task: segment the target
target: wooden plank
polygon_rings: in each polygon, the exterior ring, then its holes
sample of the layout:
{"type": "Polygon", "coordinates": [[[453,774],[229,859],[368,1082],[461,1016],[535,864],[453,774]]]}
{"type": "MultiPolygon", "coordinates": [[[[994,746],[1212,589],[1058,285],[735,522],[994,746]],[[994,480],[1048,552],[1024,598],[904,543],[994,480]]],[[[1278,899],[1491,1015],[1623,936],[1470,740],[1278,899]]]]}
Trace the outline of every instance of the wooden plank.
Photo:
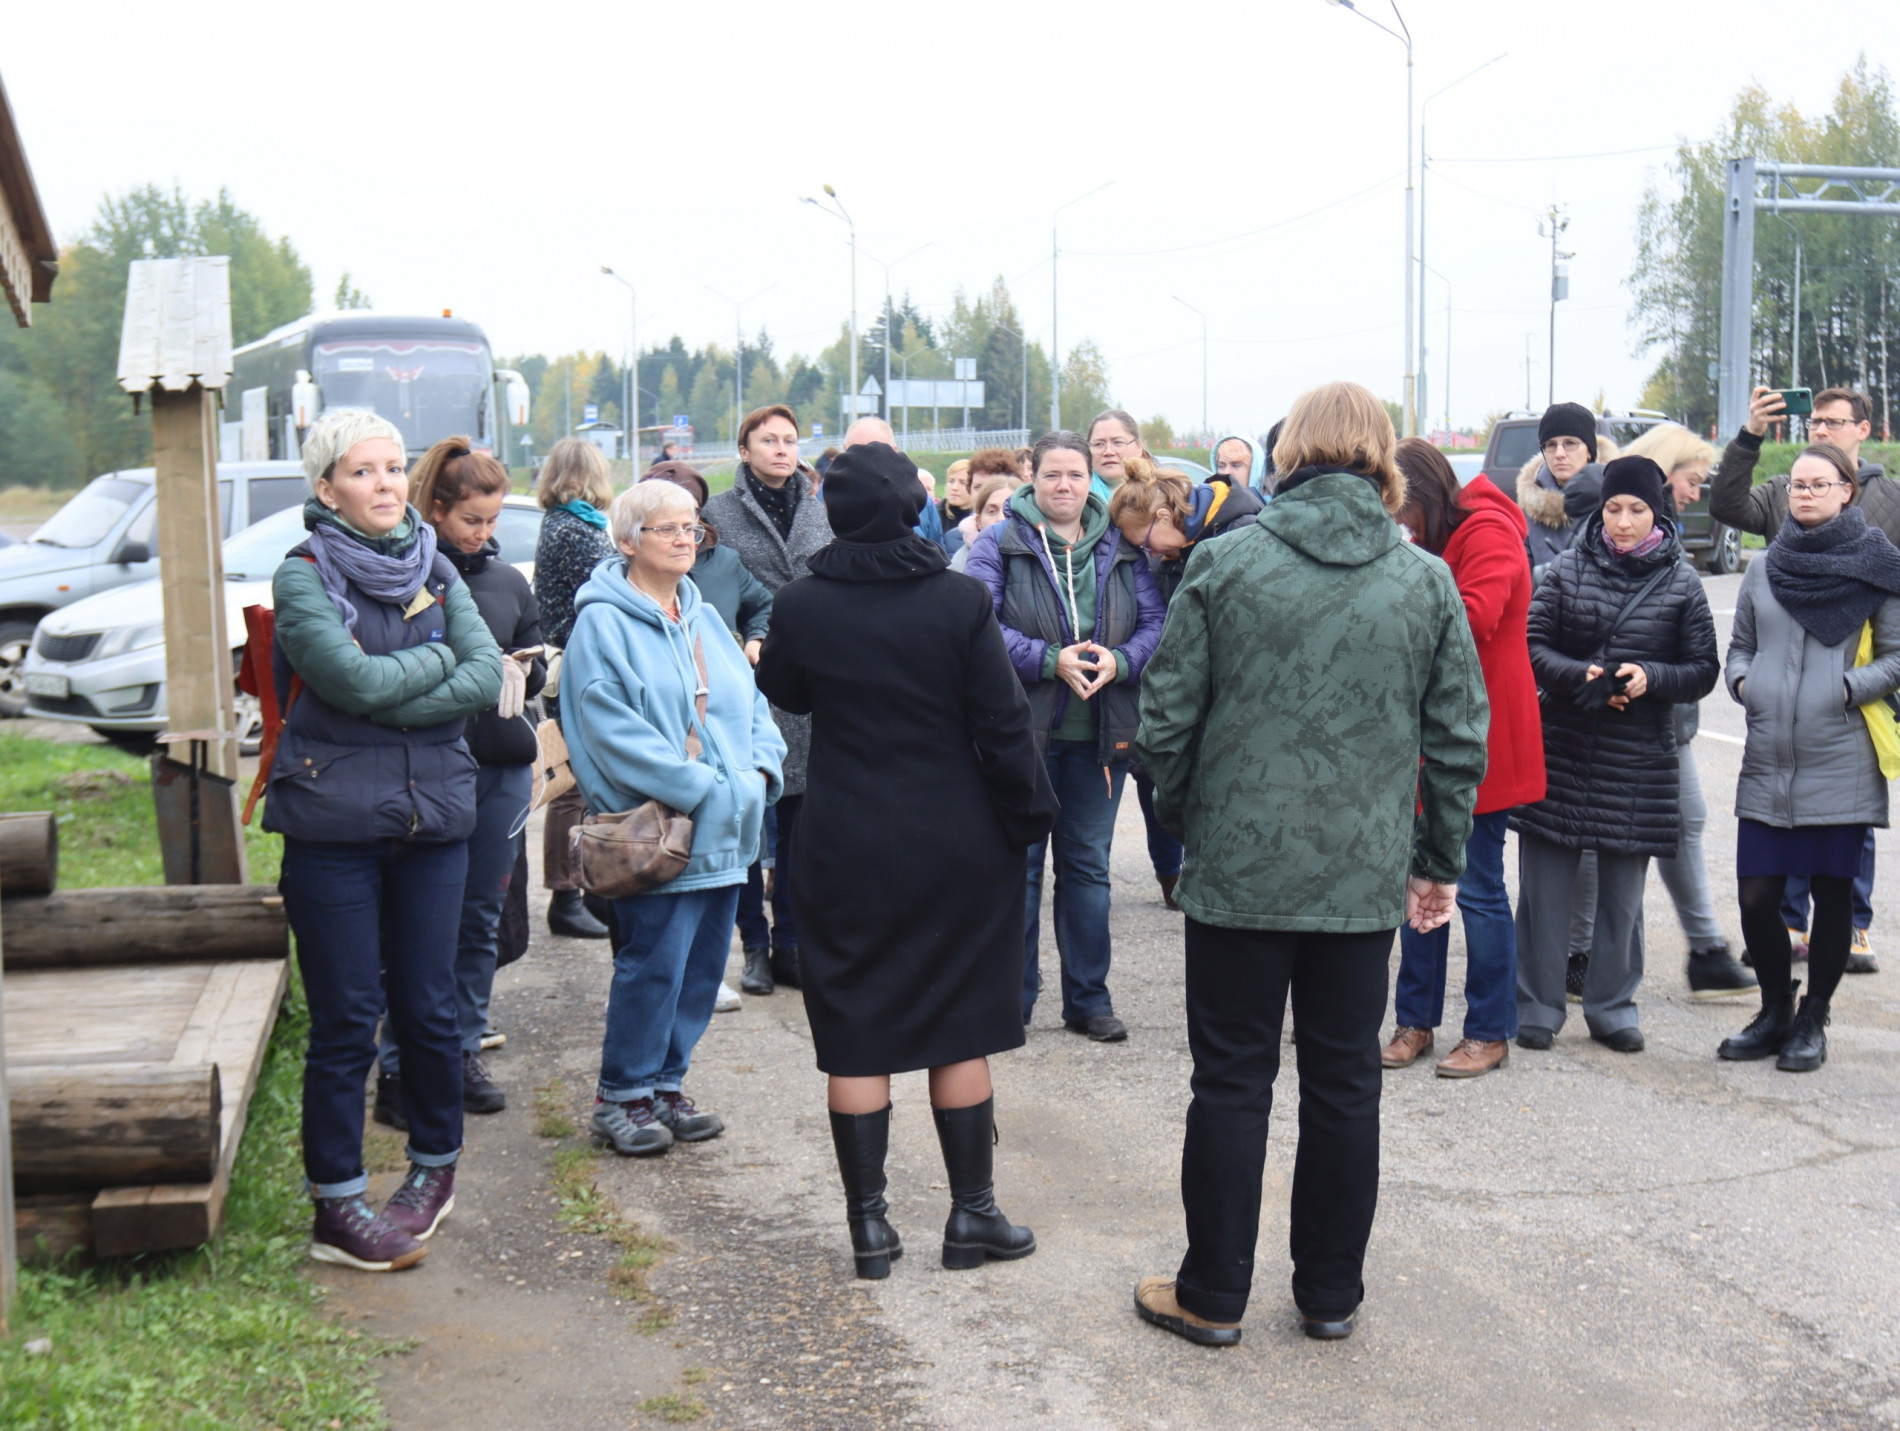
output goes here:
{"type": "Polygon", "coordinates": [[[58,851],[57,825],[52,812],[0,813],[0,891],[16,894],[42,894],[51,892],[56,886],[58,851]]]}
{"type": "Polygon", "coordinates": [[[14,1200],[13,1215],[8,1224],[26,1260],[35,1262],[52,1261],[73,1250],[89,1248],[92,1241],[91,1195],[24,1195],[14,1200]]]}
{"type": "Polygon", "coordinates": [[[12,1067],[107,1062],[160,1062],[172,1059],[215,965],[183,963],[163,966],[135,966],[100,969],[9,972],[5,977],[7,1059],[12,1067]]]}
{"type": "MultiPolygon", "coordinates": [[[[16,1215],[9,1114],[8,1091],[4,950],[0,947],[0,1338],[9,1334],[12,1307],[17,1289],[17,1260],[16,1215]]],[[[4,109],[4,93],[0,91],[0,109],[4,109]]]]}
{"type": "Polygon", "coordinates": [[[212,1048],[224,1076],[223,1142],[218,1172],[209,1184],[103,1190],[92,1202],[94,1251],[103,1256],[195,1246],[211,1240],[219,1227],[251,1100],[287,980],[288,959],[248,962],[240,966],[244,972],[212,1037],[212,1048]]]}
{"type": "MultiPolygon", "coordinates": [[[[221,563],[221,527],[216,485],[215,448],[207,439],[212,391],[195,387],[183,392],[151,391],[157,512],[157,550],[162,591],[168,721],[172,730],[232,730],[233,671],[226,631],[226,605],[221,563]]],[[[209,748],[211,770],[233,781],[238,775],[235,741],[218,741],[209,748]]],[[[243,883],[242,871],[203,874],[206,883],[243,883]]],[[[241,860],[242,840],[232,846],[241,860]]],[[[235,791],[230,802],[235,825],[235,791]]]]}
{"type": "Polygon", "coordinates": [[[288,923],[281,896],[269,885],[207,884],[57,891],[43,896],[22,896],[5,901],[12,969],[68,968],[96,964],[145,964],[285,957],[288,952],[288,923]]]}

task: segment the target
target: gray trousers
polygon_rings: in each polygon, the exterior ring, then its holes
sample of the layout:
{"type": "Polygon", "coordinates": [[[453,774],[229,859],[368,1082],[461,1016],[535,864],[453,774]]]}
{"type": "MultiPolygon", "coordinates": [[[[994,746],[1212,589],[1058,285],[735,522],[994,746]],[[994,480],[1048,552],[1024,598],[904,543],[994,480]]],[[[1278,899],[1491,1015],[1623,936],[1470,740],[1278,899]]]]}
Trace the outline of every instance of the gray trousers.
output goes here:
{"type": "MultiPolygon", "coordinates": [[[[1690,951],[1700,954],[1727,944],[1713,910],[1703,845],[1708,812],[1691,743],[1679,745],[1679,796],[1681,826],[1677,857],[1656,860],[1657,869],[1672,901],[1690,951]]],[[[1584,851],[1578,870],[1569,939],[1570,952],[1587,954],[1592,946],[1597,893],[1596,852],[1584,851]]]]}
{"type": "MultiPolygon", "coordinates": [[[[1518,1001],[1520,1026],[1560,1030],[1567,1016],[1565,978],[1579,865],[1585,852],[1519,833],[1519,901],[1515,919],[1518,948],[1518,1001]]],[[[1583,994],[1584,1017],[1591,1033],[1602,1035],[1639,1023],[1634,997],[1644,971],[1642,898],[1650,857],[1601,851],[1595,853],[1597,876],[1590,958],[1583,994]]]]}

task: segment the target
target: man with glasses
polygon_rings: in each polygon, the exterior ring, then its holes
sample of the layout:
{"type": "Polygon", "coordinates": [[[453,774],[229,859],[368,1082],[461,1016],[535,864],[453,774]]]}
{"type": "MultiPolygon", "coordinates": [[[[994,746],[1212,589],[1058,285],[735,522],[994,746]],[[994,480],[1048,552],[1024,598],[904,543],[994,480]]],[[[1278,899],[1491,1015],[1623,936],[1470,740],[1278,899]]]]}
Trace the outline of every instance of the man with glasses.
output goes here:
{"type": "MultiPolygon", "coordinates": [[[[1758,386],[1752,391],[1748,419],[1725,450],[1710,485],[1709,510],[1717,522],[1773,540],[1790,516],[1787,473],[1756,486],[1754,475],[1770,424],[1785,417],[1785,402],[1778,390],[1758,386]]],[[[1829,388],[1815,395],[1808,425],[1810,439],[1837,447],[1858,467],[1858,485],[1852,503],[1861,507],[1868,523],[1881,529],[1895,545],[1900,545],[1900,485],[1886,478],[1883,467],[1860,458],[1861,445],[1871,434],[1871,404],[1864,394],[1845,388],[1829,388]]],[[[1854,935],[1847,967],[1849,973],[1878,973],[1869,937],[1875,857],[1874,833],[1870,827],[1863,849],[1860,870],[1854,885],[1854,935]]],[[[1804,958],[1810,899],[1807,878],[1790,876],[1782,912],[1800,954],[1804,958]]]]}

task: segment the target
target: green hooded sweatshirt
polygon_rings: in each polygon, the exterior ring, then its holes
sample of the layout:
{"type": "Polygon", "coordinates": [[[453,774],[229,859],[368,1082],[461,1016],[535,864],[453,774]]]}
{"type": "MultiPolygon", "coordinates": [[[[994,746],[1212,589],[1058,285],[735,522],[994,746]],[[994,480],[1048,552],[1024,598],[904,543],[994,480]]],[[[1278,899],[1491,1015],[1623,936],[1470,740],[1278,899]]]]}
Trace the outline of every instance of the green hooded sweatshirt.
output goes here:
{"type": "Polygon", "coordinates": [[[1390,930],[1401,924],[1409,874],[1448,884],[1462,875],[1476,795],[1486,764],[1488,700],[1464,605],[1446,564],[1403,540],[1371,483],[1352,473],[1321,474],[1276,497],[1253,522],[1195,550],[1171,605],[1164,639],[1142,675],[1138,753],[1153,781],[1156,816],[1185,842],[1186,860],[1175,898],[1198,921],[1230,928],[1351,933],[1390,930]]]}
{"type": "MultiPolygon", "coordinates": [[[[1077,642],[1093,639],[1097,608],[1096,544],[1110,531],[1106,501],[1092,491],[1085,504],[1080,538],[1072,545],[1057,534],[1035,500],[1033,485],[1026,485],[1011,498],[1010,508],[1034,528],[1041,526],[1053,558],[1062,608],[1069,611],[1072,579],[1075,637],[1077,642]]],[[[1093,741],[1097,732],[1093,702],[1070,698],[1061,721],[1051,733],[1052,740],[1093,741]]],[[[1042,679],[1055,680],[1059,647],[1053,644],[1044,651],[1042,679]]],[[[1117,682],[1126,678],[1125,657],[1115,652],[1117,682]]]]}

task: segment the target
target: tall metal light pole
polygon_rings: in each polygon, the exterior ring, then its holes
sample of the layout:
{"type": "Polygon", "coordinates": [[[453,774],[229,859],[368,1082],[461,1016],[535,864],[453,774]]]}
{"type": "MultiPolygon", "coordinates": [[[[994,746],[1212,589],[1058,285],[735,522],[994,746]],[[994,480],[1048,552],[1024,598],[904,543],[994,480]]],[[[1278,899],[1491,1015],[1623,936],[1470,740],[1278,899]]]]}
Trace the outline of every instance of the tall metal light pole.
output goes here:
{"type": "Polygon", "coordinates": [[[743,343],[742,304],[749,303],[773,289],[777,284],[771,284],[743,300],[736,300],[708,285],[704,286],[707,291],[733,305],[735,312],[735,414],[734,436],[736,444],[739,427],[743,421],[743,343]]]}
{"type": "Polygon", "coordinates": [[[856,264],[857,250],[854,221],[837,197],[834,187],[826,183],[822,188],[835,207],[828,207],[814,198],[804,197],[801,201],[811,205],[846,222],[850,233],[851,265],[850,341],[850,391],[854,417],[858,400],[858,333],[856,299],[856,264]]]}
{"type": "Polygon", "coordinates": [[[866,257],[883,267],[885,278],[884,369],[883,381],[885,410],[887,420],[889,409],[891,338],[893,309],[890,279],[891,269],[933,245],[930,241],[887,263],[866,252],[866,257]]]}
{"type": "Polygon", "coordinates": [[[1208,425],[1208,327],[1205,313],[1178,296],[1172,295],[1175,301],[1200,317],[1202,326],[1203,366],[1203,408],[1201,429],[1203,438],[1211,440],[1211,431],[1208,425]]]}
{"type": "Polygon", "coordinates": [[[1052,216],[1052,338],[1050,359],[1052,372],[1051,414],[1050,431],[1056,431],[1061,429],[1059,407],[1060,371],[1058,270],[1059,264],[1059,246],[1057,221],[1064,210],[1112,186],[1116,181],[1111,179],[1093,189],[1066,202],[1054,210],[1052,216]]]}
{"type": "Polygon", "coordinates": [[[639,353],[637,338],[637,293],[632,282],[607,265],[601,265],[601,272],[627,287],[630,297],[630,338],[631,360],[629,371],[627,414],[628,439],[627,450],[633,469],[633,475],[637,480],[639,455],[638,381],[637,376],[639,353]]]}
{"type": "Polygon", "coordinates": [[[1413,105],[1413,40],[1394,0],[1387,0],[1401,29],[1395,31],[1360,11],[1352,0],[1326,0],[1330,4],[1345,8],[1403,44],[1406,52],[1406,177],[1404,282],[1405,370],[1403,394],[1403,436],[1416,436],[1416,396],[1414,287],[1415,277],[1413,264],[1414,244],[1413,105]]]}
{"type": "MultiPolygon", "coordinates": [[[[1427,141],[1429,104],[1436,98],[1506,57],[1506,52],[1495,56],[1427,96],[1419,108],[1418,266],[1423,270],[1427,268],[1426,184],[1429,168],[1427,141]]],[[[1425,284],[1421,280],[1418,295],[1418,329],[1417,404],[1420,426],[1428,423],[1428,332],[1426,319],[1427,299],[1425,284]]]]}
{"type": "MultiPolygon", "coordinates": [[[[1424,264],[1421,257],[1421,265],[1427,273],[1438,278],[1445,283],[1447,290],[1447,308],[1445,318],[1445,375],[1443,403],[1444,407],[1444,426],[1448,435],[1452,430],[1449,403],[1449,382],[1451,346],[1452,288],[1450,280],[1436,269],[1424,264]]],[[[1420,324],[1423,333],[1425,316],[1421,302],[1420,324]]],[[[1421,395],[1424,389],[1424,371],[1421,363],[1421,395]]],[[[1421,340],[1421,358],[1424,351],[1424,344],[1421,340]]]]}
{"type": "MultiPolygon", "coordinates": [[[[1575,255],[1558,248],[1560,237],[1566,231],[1570,221],[1562,207],[1553,203],[1547,211],[1548,235],[1551,241],[1551,287],[1548,334],[1548,403],[1554,404],[1555,311],[1557,303],[1568,298],[1568,274],[1560,271],[1560,263],[1575,255]]],[[[1542,236],[1546,231],[1546,222],[1539,222],[1539,232],[1542,236]]]]}

